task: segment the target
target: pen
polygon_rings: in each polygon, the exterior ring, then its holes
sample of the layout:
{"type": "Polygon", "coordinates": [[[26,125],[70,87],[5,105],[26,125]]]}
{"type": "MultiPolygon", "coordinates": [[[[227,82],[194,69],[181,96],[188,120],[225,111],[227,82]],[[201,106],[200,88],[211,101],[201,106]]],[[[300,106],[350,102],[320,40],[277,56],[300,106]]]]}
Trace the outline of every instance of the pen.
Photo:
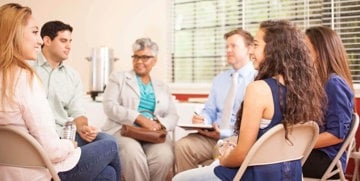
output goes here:
{"type": "Polygon", "coordinates": [[[196,115],[200,115],[198,113],[194,111],[195,116],[196,115]]]}

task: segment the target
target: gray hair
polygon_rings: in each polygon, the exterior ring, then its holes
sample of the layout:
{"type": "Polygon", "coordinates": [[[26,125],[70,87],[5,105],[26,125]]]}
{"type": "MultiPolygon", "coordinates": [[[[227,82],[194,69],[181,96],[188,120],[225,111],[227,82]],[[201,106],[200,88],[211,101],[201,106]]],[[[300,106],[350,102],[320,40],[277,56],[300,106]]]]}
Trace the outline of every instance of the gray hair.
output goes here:
{"type": "Polygon", "coordinates": [[[136,40],[132,47],[134,52],[143,50],[147,48],[151,49],[152,52],[154,56],[157,56],[159,48],[158,49],[158,45],[149,38],[141,38],[136,40]]]}

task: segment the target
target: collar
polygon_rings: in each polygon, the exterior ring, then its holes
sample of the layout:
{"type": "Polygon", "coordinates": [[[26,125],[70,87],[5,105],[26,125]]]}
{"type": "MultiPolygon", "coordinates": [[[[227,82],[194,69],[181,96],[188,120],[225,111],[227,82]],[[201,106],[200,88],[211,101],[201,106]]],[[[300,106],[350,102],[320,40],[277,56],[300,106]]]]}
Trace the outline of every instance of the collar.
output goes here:
{"type": "MultiPolygon", "coordinates": [[[[136,76],[137,76],[134,70],[131,70],[127,72],[126,71],[125,76],[127,80],[136,81],[136,76]]],[[[153,86],[159,86],[163,84],[162,82],[157,80],[158,79],[153,79],[150,75],[151,82],[153,86]]]]}
{"type": "Polygon", "coordinates": [[[238,72],[239,74],[239,76],[243,76],[244,77],[248,74],[253,73],[251,72],[255,71],[252,61],[249,61],[249,62],[239,69],[237,70],[233,69],[233,71],[231,73],[232,76],[234,72],[238,72]]]}
{"type": "MultiPolygon", "coordinates": [[[[40,51],[37,57],[38,57],[36,63],[38,66],[45,67],[50,67],[51,69],[51,65],[50,65],[42,52],[43,51],[40,51]]],[[[64,65],[62,60],[61,62],[57,68],[60,70],[61,70],[66,67],[64,65]]]]}

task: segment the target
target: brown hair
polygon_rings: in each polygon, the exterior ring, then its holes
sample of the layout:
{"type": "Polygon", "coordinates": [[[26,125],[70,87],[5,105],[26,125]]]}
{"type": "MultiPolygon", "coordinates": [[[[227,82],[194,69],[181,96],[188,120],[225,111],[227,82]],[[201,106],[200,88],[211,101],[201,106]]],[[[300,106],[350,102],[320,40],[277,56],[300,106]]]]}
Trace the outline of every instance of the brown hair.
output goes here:
{"type": "Polygon", "coordinates": [[[306,34],[314,48],[317,55],[316,60],[315,58],[314,63],[318,72],[319,77],[324,87],[329,78],[331,73],[335,73],[341,77],[347,82],[348,86],[352,88],[353,90],[352,79],[348,63],[348,59],[346,51],[340,38],[336,33],[336,32],[327,27],[323,26],[317,26],[315,27],[311,27],[306,30],[306,34]]]}
{"type": "Polygon", "coordinates": [[[235,29],[224,34],[224,38],[225,40],[232,36],[236,34],[239,35],[244,38],[245,45],[248,46],[252,45],[253,43],[254,38],[253,37],[250,33],[240,28],[236,29],[235,29]]]}
{"type": "MultiPolygon", "coordinates": [[[[283,92],[280,91],[280,105],[283,117],[282,122],[286,130],[286,138],[287,136],[288,126],[312,120],[322,124],[325,93],[325,92],[317,76],[316,70],[312,65],[312,61],[310,56],[308,47],[306,45],[303,33],[293,24],[285,20],[270,20],[260,23],[260,30],[264,30],[264,41],[266,44],[264,49],[265,59],[259,66],[258,74],[255,80],[260,80],[281,75],[283,76],[286,89],[286,93],[285,100],[281,100],[283,92]]],[[[241,109],[237,116],[237,127],[240,123],[241,117],[241,109]]],[[[281,85],[277,79],[279,86],[281,85]]]]}

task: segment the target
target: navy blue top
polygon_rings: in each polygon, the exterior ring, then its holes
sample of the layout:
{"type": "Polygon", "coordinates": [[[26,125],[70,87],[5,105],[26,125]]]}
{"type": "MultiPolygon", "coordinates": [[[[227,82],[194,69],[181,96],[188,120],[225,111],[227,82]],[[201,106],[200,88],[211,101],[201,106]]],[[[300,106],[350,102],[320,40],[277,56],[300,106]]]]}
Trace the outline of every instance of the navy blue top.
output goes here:
{"type": "MultiPolygon", "coordinates": [[[[293,161],[285,162],[274,164],[265,165],[257,166],[249,166],[240,180],[249,181],[282,181],[286,180],[293,181],[302,181],[302,173],[301,160],[297,160],[293,161]]],[[[266,132],[277,124],[281,124],[282,116],[282,112],[280,106],[280,92],[285,106],[286,92],[286,87],[277,83],[275,79],[269,78],[264,80],[269,86],[271,90],[273,98],[274,106],[274,114],[272,119],[269,125],[265,128],[259,129],[258,138],[262,136],[266,132]]],[[[214,170],[216,176],[225,181],[227,180],[232,181],[236,174],[239,168],[230,168],[221,166],[217,166],[214,170]]]]}
{"type": "MultiPolygon", "coordinates": [[[[325,115],[324,124],[319,126],[320,133],[324,132],[328,132],[337,137],[343,139],[345,139],[349,131],[353,117],[354,105],[354,94],[352,90],[345,81],[345,80],[336,74],[331,74],[330,78],[326,84],[325,89],[327,96],[328,100],[327,109],[325,115]]],[[[334,159],[342,144],[341,143],[327,147],[321,148],[319,149],[328,155],[331,160],[334,159]]],[[[342,163],[343,170],[345,170],[346,164],[346,154],[344,153],[340,159],[342,163]]]]}

